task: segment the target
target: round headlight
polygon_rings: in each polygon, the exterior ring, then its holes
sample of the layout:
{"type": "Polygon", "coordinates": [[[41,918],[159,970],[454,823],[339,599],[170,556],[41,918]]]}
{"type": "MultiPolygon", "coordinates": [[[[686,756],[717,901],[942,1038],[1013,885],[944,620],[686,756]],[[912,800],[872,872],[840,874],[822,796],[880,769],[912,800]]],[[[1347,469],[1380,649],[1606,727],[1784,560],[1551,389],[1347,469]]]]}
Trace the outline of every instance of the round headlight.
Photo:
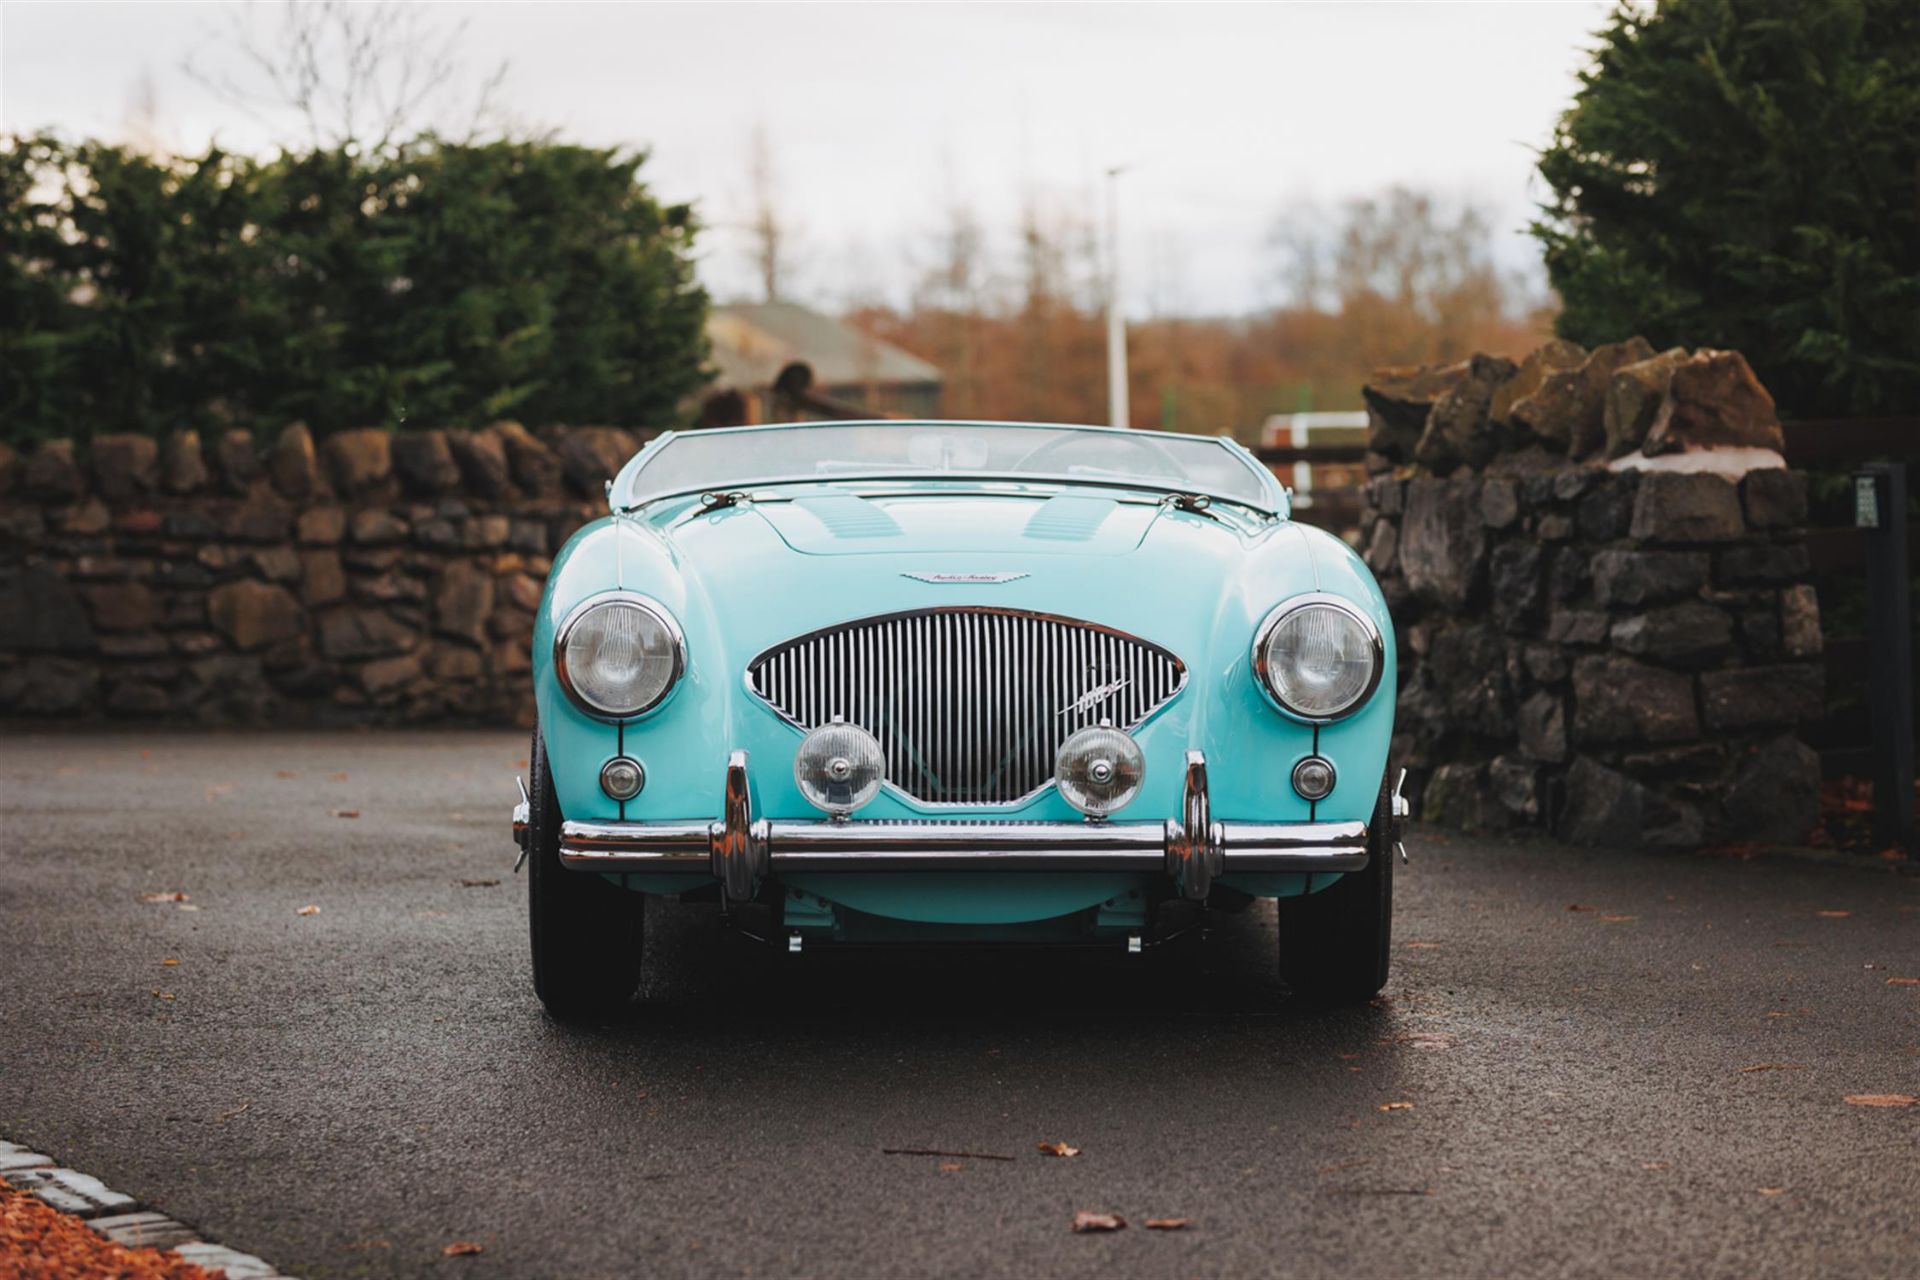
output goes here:
{"type": "Polygon", "coordinates": [[[838,721],[817,727],[805,736],[795,757],[794,774],[798,788],[808,802],[832,815],[843,816],[869,803],[878,792],[885,773],[885,759],[880,745],[871,733],[857,725],[838,721]]]}
{"type": "Polygon", "coordinates": [[[591,598],[567,618],[559,630],[555,646],[556,671],[563,687],[577,703],[592,714],[612,718],[632,717],[655,707],[666,697],[685,668],[685,652],[680,630],[663,607],[643,597],[622,592],[591,598]]]}
{"type": "Polygon", "coordinates": [[[1056,757],[1055,781],[1062,796],[1076,809],[1092,818],[1104,817],[1125,806],[1137,795],[1144,777],[1145,763],[1142,751],[1130,735],[1108,726],[1095,726],[1077,732],[1063,743],[1056,757]]]}
{"type": "Polygon", "coordinates": [[[1354,710],[1373,692],[1383,669],[1383,650],[1380,634],[1372,622],[1347,603],[1327,596],[1287,602],[1271,613],[1254,644],[1254,664],[1264,685],[1284,709],[1306,720],[1331,720],[1354,710]]]}

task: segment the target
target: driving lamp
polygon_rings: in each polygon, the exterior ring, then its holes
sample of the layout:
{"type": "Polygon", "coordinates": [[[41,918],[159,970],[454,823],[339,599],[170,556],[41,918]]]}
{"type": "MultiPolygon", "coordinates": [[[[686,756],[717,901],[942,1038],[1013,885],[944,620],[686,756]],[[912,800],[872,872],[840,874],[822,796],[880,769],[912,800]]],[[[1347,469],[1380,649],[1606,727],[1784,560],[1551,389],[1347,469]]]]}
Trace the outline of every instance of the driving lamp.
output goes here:
{"type": "Polygon", "coordinates": [[[665,699],[685,669],[685,649],[681,632],[663,606],[645,597],[622,591],[591,597],[564,620],[555,641],[555,669],[563,688],[581,708],[601,718],[624,719],[648,711],[665,699]]]}
{"type": "Polygon", "coordinates": [[[639,761],[623,756],[610,759],[600,770],[600,783],[605,794],[616,801],[624,802],[632,799],[640,793],[645,784],[645,771],[639,761]]]}
{"type": "Polygon", "coordinates": [[[1383,646],[1377,626],[1348,603],[1335,597],[1314,595],[1285,602],[1270,615],[1256,636],[1253,659],[1260,680],[1282,709],[1302,719],[1321,722],[1336,719],[1357,709],[1377,686],[1383,667],[1383,646]]]}
{"type": "Polygon", "coordinates": [[[802,741],[795,758],[794,775],[799,790],[809,803],[835,817],[843,817],[871,802],[877,794],[885,773],[885,758],[879,742],[863,727],[838,720],[810,731],[802,741]]]}
{"type": "Polygon", "coordinates": [[[1319,756],[1308,756],[1295,764],[1291,777],[1293,787],[1300,796],[1310,802],[1315,802],[1325,798],[1332,791],[1335,780],[1335,771],[1331,762],[1319,756]]]}
{"type": "Polygon", "coordinates": [[[1076,809],[1091,818],[1102,818],[1127,805],[1138,793],[1144,777],[1145,761],[1139,745],[1127,734],[1106,724],[1081,730],[1064,741],[1056,756],[1055,781],[1062,796],[1076,809]]]}

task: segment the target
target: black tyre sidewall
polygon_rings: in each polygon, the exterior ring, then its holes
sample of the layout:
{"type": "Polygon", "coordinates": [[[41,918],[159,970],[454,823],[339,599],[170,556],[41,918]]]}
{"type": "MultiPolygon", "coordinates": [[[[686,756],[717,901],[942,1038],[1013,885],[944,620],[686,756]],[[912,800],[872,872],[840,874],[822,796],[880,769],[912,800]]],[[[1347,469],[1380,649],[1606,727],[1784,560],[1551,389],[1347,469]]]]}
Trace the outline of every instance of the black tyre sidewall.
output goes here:
{"type": "Polygon", "coordinates": [[[1369,863],[1363,871],[1346,873],[1336,884],[1315,893],[1279,901],[1279,972],[1298,995],[1321,1003],[1344,1004],[1368,1000],[1384,987],[1390,972],[1394,845],[1390,837],[1391,807],[1390,792],[1384,776],[1368,834],[1369,863]]]}

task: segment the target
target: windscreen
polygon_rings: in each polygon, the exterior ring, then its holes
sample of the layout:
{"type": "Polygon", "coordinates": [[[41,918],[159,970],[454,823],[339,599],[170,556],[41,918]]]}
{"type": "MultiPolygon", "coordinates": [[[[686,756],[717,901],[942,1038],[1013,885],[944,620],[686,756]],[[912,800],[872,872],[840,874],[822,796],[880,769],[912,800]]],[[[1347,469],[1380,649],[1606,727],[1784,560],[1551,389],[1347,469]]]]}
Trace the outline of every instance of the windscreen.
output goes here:
{"type": "Polygon", "coordinates": [[[786,481],[880,480],[915,478],[1069,482],[1199,493],[1269,510],[1274,502],[1262,474],[1246,458],[1217,439],[1070,427],[1007,425],[880,423],[809,425],[690,433],[673,437],[651,455],[632,480],[625,504],[636,505],[661,496],[786,481]]]}

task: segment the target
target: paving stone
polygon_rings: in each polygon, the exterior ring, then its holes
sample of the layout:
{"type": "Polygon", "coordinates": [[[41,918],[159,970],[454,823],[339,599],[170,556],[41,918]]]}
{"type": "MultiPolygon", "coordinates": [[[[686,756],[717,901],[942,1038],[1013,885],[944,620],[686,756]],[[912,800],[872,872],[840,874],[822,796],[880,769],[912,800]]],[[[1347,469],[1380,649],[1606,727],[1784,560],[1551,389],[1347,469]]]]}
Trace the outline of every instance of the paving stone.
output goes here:
{"type": "Polygon", "coordinates": [[[114,1242],[130,1248],[145,1247],[165,1249],[198,1242],[198,1237],[194,1230],[158,1212],[141,1211],[94,1218],[87,1225],[114,1242]]]}
{"type": "Polygon", "coordinates": [[[272,1265],[253,1255],[248,1255],[218,1244],[199,1242],[180,1245],[173,1250],[175,1254],[208,1270],[224,1270],[227,1280],[274,1280],[279,1274],[272,1265]]]}
{"type": "Polygon", "coordinates": [[[0,1174],[16,1170],[44,1167],[52,1167],[54,1162],[47,1156],[10,1142],[0,1141],[0,1174]]]}
{"type": "Polygon", "coordinates": [[[32,1193],[57,1209],[83,1217],[94,1217],[110,1211],[132,1209],[136,1203],[133,1198],[109,1189],[97,1178],[66,1168],[39,1169],[18,1169],[1,1175],[7,1183],[20,1190],[32,1193]]]}

